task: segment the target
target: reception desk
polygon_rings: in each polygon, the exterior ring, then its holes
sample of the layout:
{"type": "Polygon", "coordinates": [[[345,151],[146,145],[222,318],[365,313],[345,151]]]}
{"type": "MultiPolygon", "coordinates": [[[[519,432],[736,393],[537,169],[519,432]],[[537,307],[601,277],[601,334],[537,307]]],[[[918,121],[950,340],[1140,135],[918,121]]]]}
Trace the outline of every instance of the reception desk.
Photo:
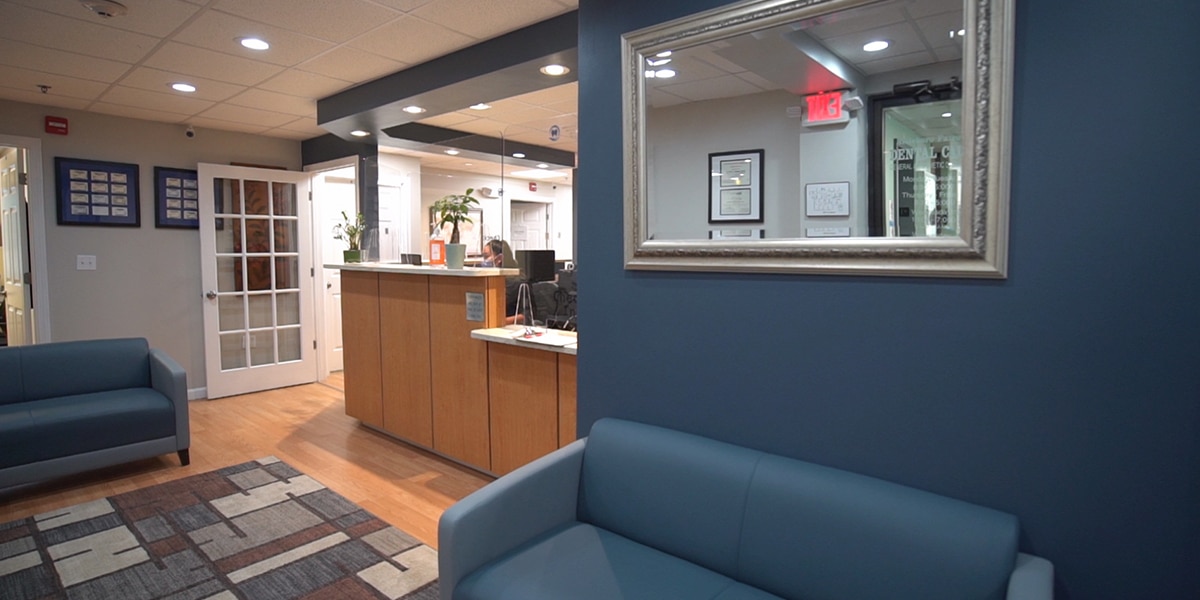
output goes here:
{"type": "MultiPolygon", "coordinates": [[[[473,330],[501,328],[505,315],[505,277],[518,274],[515,269],[451,269],[395,264],[361,263],[326,266],[342,269],[342,317],[346,413],[370,426],[485,472],[502,474],[552,449],[542,452],[543,430],[549,427],[542,413],[526,412],[508,401],[516,388],[505,387],[503,374],[520,372],[536,364],[540,373],[547,373],[546,360],[493,354],[489,342],[472,336],[473,330]],[[515,430],[523,430],[539,441],[531,446],[541,453],[531,457],[519,440],[525,434],[515,430]]],[[[558,352],[550,352],[556,370],[553,382],[555,402],[559,396],[558,352]]],[[[575,375],[573,361],[568,374],[573,416],[575,375]]],[[[556,446],[562,435],[556,411],[552,432],[556,446]]],[[[541,399],[541,388],[551,385],[548,377],[528,392],[541,399]]],[[[575,435],[572,417],[571,438],[575,435]]]]}

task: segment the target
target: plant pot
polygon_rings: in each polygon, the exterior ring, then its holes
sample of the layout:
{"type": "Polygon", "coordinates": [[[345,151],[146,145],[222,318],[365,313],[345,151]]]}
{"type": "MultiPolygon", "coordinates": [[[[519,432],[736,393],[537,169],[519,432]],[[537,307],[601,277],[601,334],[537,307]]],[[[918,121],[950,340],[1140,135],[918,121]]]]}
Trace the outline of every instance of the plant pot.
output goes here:
{"type": "Polygon", "coordinates": [[[461,243],[455,244],[449,242],[446,246],[446,267],[452,269],[463,269],[466,253],[466,245],[461,243]]]}
{"type": "Polygon", "coordinates": [[[361,254],[361,250],[344,250],[343,255],[344,263],[360,263],[362,258],[361,254]]]}

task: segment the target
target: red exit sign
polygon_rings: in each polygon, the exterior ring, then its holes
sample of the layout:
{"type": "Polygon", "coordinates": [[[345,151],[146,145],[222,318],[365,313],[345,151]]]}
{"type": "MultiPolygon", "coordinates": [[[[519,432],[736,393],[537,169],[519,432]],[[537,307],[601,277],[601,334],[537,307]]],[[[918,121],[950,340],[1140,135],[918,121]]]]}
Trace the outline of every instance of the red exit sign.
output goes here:
{"type": "Polygon", "coordinates": [[[849,116],[843,107],[842,98],[842,92],[836,91],[810,95],[805,97],[807,108],[804,121],[805,125],[816,125],[830,123],[842,123],[848,121],[849,116]]]}

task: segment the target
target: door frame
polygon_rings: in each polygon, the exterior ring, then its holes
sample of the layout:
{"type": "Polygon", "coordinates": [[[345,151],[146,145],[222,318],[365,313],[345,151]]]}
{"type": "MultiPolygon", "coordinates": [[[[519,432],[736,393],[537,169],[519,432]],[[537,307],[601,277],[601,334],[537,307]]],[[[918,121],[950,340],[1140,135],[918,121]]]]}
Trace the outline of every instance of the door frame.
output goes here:
{"type": "Polygon", "coordinates": [[[324,240],[318,226],[318,213],[316,209],[313,180],[321,172],[349,167],[355,168],[355,180],[356,204],[361,207],[358,178],[361,177],[357,155],[350,155],[345,157],[303,166],[303,171],[310,175],[310,200],[307,204],[312,232],[312,248],[315,274],[313,290],[317,332],[316,337],[318,341],[317,364],[317,373],[318,381],[322,381],[330,376],[330,370],[326,355],[326,349],[330,341],[326,339],[326,307],[324,290],[326,285],[324,265],[316,262],[318,257],[324,257],[324,240]]]}
{"type": "Polygon", "coordinates": [[[27,234],[29,238],[29,259],[31,270],[33,305],[31,310],[33,330],[32,334],[33,344],[52,341],[50,316],[49,311],[48,261],[46,231],[46,201],[42,154],[42,140],[35,138],[8,135],[0,132],[0,146],[16,147],[25,151],[28,173],[27,201],[28,205],[27,234]]]}

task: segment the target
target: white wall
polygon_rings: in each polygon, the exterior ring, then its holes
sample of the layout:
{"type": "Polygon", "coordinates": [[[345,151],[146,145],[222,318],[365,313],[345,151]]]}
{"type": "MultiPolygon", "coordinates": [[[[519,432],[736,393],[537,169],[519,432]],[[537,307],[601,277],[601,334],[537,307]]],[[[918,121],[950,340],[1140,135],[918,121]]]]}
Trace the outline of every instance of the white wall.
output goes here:
{"type": "Polygon", "coordinates": [[[127,336],[146,337],[152,346],[165,350],[188,371],[188,388],[199,388],[205,385],[198,230],[154,228],[154,166],[195,169],[198,162],[223,163],[240,162],[281,166],[298,170],[301,163],[300,142],[198,128],[196,138],[186,139],[182,126],[0,100],[0,133],[41,139],[45,198],[30,197],[30,203],[44,202],[48,275],[49,311],[54,341],[127,336]],[[58,156],[139,164],[141,224],[140,228],[58,226],[54,202],[55,184],[54,159],[58,156]],[[71,123],[69,136],[44,134],[44,116],[67,117],[71,123]],[[75,271],[75,257],[81,253],[97,256],[96,271],[75,271]]]}
{"type": "Polygon", "coordinates": [[[408,238],[408,247],[401,250],[405,253],[417,253],[428,257],[428,243],[430,231],[428,224],[428,210],[422,213],[419,190],[422,186],[422,173],[419,159],[401,155],[382,153],[378,154],[379,168],[378,182],[380,186],[390,186],[402,188],[398,201],[401,206],[397,210],[408,209],[407,219],[410,226],[408,238]]]}

